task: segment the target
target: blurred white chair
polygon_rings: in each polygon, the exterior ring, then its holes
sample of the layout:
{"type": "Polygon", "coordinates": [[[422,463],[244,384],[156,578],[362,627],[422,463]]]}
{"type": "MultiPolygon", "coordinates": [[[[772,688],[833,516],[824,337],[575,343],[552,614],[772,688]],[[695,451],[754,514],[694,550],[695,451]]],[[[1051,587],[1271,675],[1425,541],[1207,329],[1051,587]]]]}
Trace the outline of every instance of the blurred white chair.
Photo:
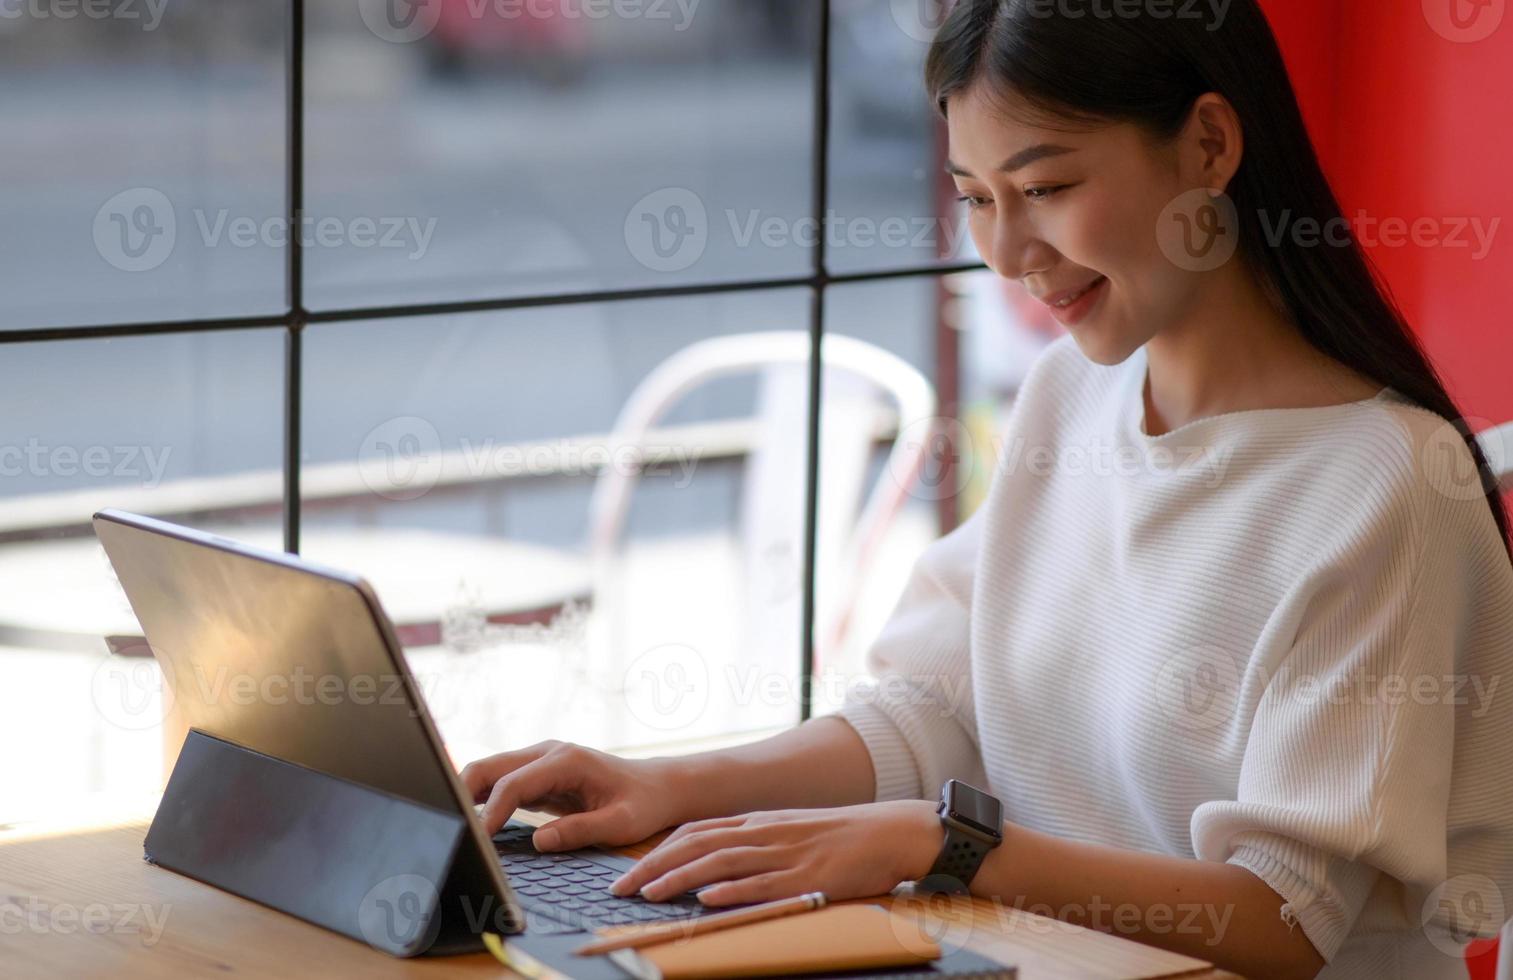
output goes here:
{"type": "Polygon", "coordinates": [[[1513,490],[1513,421],[1484,431],[1478,435],[1478,439],[1494,474],[1498,477],[1501,488],[1505,491],[1513,490]]]}
{"type": "MultiPolygon", "coordinates": [[[[618,464],[601,470],[590,507],[588,548],[597,578],[621,547],[630,501],[644,464],[669,447],[648,447],[648,434],[687,394],[717,379],[756,374],[759,383],[753,444],[744,464],[741,527],[748,609],[766,606],[773,629],[786,629],[793,618],[771,614],[775,595],[785,594],[793,611],[802,598],[792,571],[801,567],[810,336],[801,330],[720,336],[690,345],[657,366],[630,395],[611,432],[610,447],[618,464]],[[788,588],[774,581],[775,576],[789,579],[788,588]]],[[[822,341],[823,397],[816,581],[821,583],[816,611],[816,666],[844,639],[850,611],[867,581],[867,565],[924,468],[929,440],[916,423],[936,417],[937,401],[933,386],[916,368],[889,352],[851,337],[828,335],[822,341]],[[880,433],[893,440],[884,467],[869,491],[863,487],[880,433]]],[[[762,632],[762,622],[732,622],[728,629],[762,632]]],[[[779,649],[791,648],[792,637],[773,636],[779,649]]]]}

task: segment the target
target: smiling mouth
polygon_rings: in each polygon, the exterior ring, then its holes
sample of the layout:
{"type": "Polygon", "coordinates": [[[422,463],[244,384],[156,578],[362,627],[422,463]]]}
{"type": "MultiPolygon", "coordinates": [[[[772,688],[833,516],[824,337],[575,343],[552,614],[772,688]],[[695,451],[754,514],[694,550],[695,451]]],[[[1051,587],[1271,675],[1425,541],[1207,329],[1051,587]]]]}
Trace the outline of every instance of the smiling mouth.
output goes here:
{"type": "Polygon", "coordinates": [[[1074,293],[1065,297],[1057,302],[1047,304],[1055,308],[1064,308],[1069,306],[1074,303],[1084,295],[1102,283],[1106,277],[1100,275],[1086,286],[1074,293]]]}

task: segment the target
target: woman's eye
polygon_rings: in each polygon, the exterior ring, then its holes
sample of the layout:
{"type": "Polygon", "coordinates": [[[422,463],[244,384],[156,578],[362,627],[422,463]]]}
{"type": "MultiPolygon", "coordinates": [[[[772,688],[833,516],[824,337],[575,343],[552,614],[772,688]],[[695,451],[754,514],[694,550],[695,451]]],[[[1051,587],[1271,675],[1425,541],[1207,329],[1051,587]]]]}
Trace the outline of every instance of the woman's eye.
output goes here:
{"type": "Polygon", "coordinates": [[[991,199],[976,196],[964,195],[957,198],[958,201],[964,203],[973,211],[986,206],[991,203],[991,199]]]}
{"type": "Polygon", "coordinates": [[[1024,189],[1024,196],[1033,201],[1042,201],[1065,189],[1066,185],[1057,185],[1024,189]]]}

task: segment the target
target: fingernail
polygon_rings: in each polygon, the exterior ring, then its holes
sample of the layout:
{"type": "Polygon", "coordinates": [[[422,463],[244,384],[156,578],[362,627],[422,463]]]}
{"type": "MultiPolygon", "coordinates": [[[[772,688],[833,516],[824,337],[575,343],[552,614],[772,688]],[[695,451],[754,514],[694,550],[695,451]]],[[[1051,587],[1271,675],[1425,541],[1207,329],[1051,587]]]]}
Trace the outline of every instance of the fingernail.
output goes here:
{"type": "Polygon", "coordinates": [[[560,834],[556,829],[548,827],[538,830],[534,836],[534,843],[538,850],[547,850],[557,848],[560,844],[560,834]]]}
{"type": "Polygon", "coordinates": [[[645,899],[649,901],[660,901],[662,894],[662,890],[655,882],[644,886],[640,891],[640,895],[645,899]]]}
{"type": "Polygon", "coordinates": [[[619,896],[623,895],[626,889],[625,887],[629,878],[628,874],[622,876],[610,884],[609,891],[613,894],[619,896]]]}

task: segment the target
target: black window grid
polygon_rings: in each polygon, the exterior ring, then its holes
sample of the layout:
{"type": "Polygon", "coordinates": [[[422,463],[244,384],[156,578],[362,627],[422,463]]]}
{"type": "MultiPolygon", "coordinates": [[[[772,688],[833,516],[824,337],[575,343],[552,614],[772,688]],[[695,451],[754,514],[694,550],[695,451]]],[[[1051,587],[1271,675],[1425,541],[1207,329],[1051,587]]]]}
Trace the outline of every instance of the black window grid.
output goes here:
{"type": "MultiPolygon", "coordinates": [[[[820,464],[819,445],[822,387],[821,344],[825,331],[825,299],[829,286],[948,275],[985,269],[981,262],[932,263],[880,270],[833,274],[828,271],[825,235],[816,236],[811,273],[799,276],[512,296],[506,298],[308,310],[304,301],[304,259],[299,236],[290,235],[287,246],[286,311],[279,315],[77,325],[0,331],[0,344],[64,341],[271,328],[282,328],[285,340],[282,474],[283,478],[282,523],[284,550],[298,555],[302,520],[300,492],[304,329],[311,325],[375,319],[397,319],[758,291],[803,288],[810,297],[808,395],[801,608],[800,720],[811,718],[814,677],[815,571],[820,464]]],[[[290,227],[295,227],[304,211],[304,106],[305,0],[290,0],[286,30],[286,198],[290,227]]],[[[832,16],[830,0],[816,0],[819,20],[816,40],[811,169],[811,218],[820,223],[828,212],[832,16]]]]}

